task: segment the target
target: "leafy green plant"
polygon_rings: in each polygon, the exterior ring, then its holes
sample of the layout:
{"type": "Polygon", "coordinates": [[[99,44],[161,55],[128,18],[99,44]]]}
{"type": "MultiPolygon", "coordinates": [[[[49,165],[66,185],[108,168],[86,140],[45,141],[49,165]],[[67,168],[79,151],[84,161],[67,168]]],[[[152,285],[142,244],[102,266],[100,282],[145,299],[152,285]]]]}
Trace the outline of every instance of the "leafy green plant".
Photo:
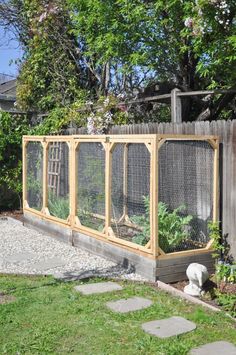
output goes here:
{"type": "Polygon", "coordinates": [[[0,111],[0,210],[2,209],[21,206],[22,178],[21,179],[22,172],[21,149],[22,135],[29,133],[29,121],[26,115],[11,114],[6,112],[0,111]],[[17,199],[19,203],[16,203],[17,199]],[[11,198],[7,197],[11,196],[11,198]]]}
{"type": "Polygon", "coordinates": [[[222,307],[225,311],[229,312],[229,313],[232,317],[236,317],[236,295],[230,294],[221,293],[217,293],[217,302],[219,306],[223,306],[222,307]]]}
{"type": "Polygon", "coordinates": [[[221,281],[222,280],[229,283],[236,283],[236,265],[234,264],[225,263],[222,261],[218,261],[218,262],[216,265],[216,275],[217,281],[221,281]]]}
{"type": "Polygon", "coordinates": [[[221,243],[221,234],[220,229],[219,222],[214,222],[210,221],[209,223],[208,221],[209,236],[213,241],[212,248],[213,246],[214,252],[213,254],[212,254],[214,258],[218,258],[222,255],[220,254],[224,254],[224,247],[221,243]]]}
{"type": "MultiPolygon", "coordinates": [[[[159,245],[162,250],[166,252],[174,249],[190,236],[187,227],[192,219],[192,215],[182,216],[185,210],[185,206],[181,206],[176,209],[169,211],[168,207],[164,202],[159,202],[158,207],[158,229],[159,245]]],[[[150,204],[149,197],[144,197],[145,210],[145,214],[140,216],[134,215],[136,216],[131,217],[131,221],[143,230],[133,237],[132,241],[138,244],[145,245],[149,241],[150,237],[150,204]]]]}
{"type": "Polygon", "coordinates": [[[236,265],[232,261],[229,255],[229,246],[226,240],[226,236],[221,236],[221,231],[219,226],[219,222],[208,222],[209,235],[213,242],[213,247],[214,251],[213,256],[216,262],[215,268],[216,266],[216,280],[218,284],[221,280],[232,283],[236,283],[236,265]]]}
{"type": "Polygon", "coordinates": [[[55,196],[55,194],[51,193],[49,195],[48,202],[48,206],[50,213],[54,216],[62,219],[65,220],[67,219],[70,213],[69,201],[69,197],[68,196],[64,197],[59,196],[55,196]]]}

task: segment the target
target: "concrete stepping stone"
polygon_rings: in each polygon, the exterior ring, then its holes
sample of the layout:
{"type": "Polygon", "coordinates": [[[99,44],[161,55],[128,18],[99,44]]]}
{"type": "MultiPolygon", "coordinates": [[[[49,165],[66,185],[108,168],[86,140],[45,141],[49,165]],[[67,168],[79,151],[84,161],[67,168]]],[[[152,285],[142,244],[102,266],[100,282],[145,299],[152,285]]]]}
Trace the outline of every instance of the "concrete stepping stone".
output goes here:
{"type": "Polygon", "coordinates": [[[190,355],[223,355],[221,354],[230,355],[236,355],[236,347],[231,343],[224,341],[218,341],[212,343],[206,344],[197,348],[192,349],[190,353],[190,355]]]}
{"type": "Polygon", "coordinates": [[[36,254],[28,252],[20,252],[22,253],[17,253],[5,256],[4,259],[4,261],[12,263],[22,262],[23,261],[34,258],[36,255],[36,254]]]}
{"type": "Polygon", "coordinates": [[[170,318],[165,319],[152,321],[148,322],[142,324],[142,329],[146,332],[152,335],[156,336],[160,338],[166,338],[177,335],[192,331],[196,328],[196,325],[192,322],[181,317],[175,316],[170,318]]]}
{"type": "Polygon", "coordinates": [[[117,283],[108,281],[109,282],[104,282],[94,283],[83,285],[75,286],[75,290],[85,295],[96,294],[104,293],[114,291],[120,290],[124,289],[118,284],[117,283]]]}
{"type": "Polygon", "coordinates": [[[61,258],[53,257],[55,258],[46,259],[32,265],[33,268],[39,271],[42,271],[55,268],[61,266],[65,265],[66,263],[67,262],[60,259],[61,258]]]}
{"type": "Polygon", "coordinates": [[[139,310],[147,308],[152,305],[153,302],[148,299],[143,298],[139,297],[132,297],[134,298],[123,299],[116,301],[107,302],[106,304],[108,308],[109,308],[113,311],[119,313],[125,313],[139,310]]]}

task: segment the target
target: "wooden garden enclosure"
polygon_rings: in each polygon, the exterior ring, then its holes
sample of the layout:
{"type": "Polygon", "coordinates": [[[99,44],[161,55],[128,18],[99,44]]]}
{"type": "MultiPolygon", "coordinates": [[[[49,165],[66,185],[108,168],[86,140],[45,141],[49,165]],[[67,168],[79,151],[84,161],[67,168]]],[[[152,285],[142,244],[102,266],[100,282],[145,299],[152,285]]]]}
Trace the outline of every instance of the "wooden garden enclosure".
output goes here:
{"type": "Polygon", "coordinates": [[[218,197],[219,143],[217,136],[142,134],[138,135],[113,135],[91,136],[84,135],[58,136],[23,136],[23,203],[25,223],[44,230],[72,244],[126,264],[131,263],[138,272],[152,280],[175,281],[184,278],[187,265],[191,262],[196,261],[203,263],[210,268],[212,264],[211,255],[211,241],[208,234],[207,222],[218,220],[218,197]]]}

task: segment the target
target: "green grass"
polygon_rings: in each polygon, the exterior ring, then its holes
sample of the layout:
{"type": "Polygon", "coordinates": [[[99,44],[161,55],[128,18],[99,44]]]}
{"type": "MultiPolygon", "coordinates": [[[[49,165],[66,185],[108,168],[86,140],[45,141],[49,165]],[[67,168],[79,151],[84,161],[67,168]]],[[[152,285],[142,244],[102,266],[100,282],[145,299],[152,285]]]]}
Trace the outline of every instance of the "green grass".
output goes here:
{"type": "Polygon", "coordinates": [[[16,302],[0,305],[0,354],[66,354],[70,353],[81,354],[118,354],[157,354],[174,355],[187,354],[191,348],[198,346],[202,344],[219,340],[225,340],[236,344],[236,338],[235,323],[221,312],[215,313],[173,297],[150,286],[128,282],[122,282],[123,290],[105,294],[84,296],[74,291],[75,282],[62,283],[50,277],[3,276],[0,279],[0,290],[16,297],[16,302]],[[198,328],[190,333],[162,340],[149,335],[142,331],[141,324],[146,321],[169,317],[176,315],[182,316],[196,323],[198,328]],[[148,297],[155,303],[147,309],[126,314],[116,314],[106,308],[105,302],[111,300],[134,296],[148,297]]]}

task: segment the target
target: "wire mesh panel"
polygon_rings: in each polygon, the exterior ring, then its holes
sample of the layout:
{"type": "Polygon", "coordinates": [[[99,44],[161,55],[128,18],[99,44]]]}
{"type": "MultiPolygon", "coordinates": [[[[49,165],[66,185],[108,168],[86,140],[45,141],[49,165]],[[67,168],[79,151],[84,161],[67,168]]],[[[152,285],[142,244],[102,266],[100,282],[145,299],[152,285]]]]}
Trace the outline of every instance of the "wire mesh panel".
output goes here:
{"type": "Polygon", "coordinates": [[[82,225],[96,230],[102,232],[105,225],[105,150],[102,144],[97,142],[86,143],[85,141],[79,144],[77,152],[78,179],[77,183],[78,189],[78,196],[77,215],[82,225]]]}
{"type": "Polygon", "coordinates": [[[29,142],[26,148],[27,166],[27,184],[26,182],[27,187],[26,196],[29,207],[35,209],[39,211],[42,209],[43,189],[43,147],[41,142],[29,142]]]}
{"type": "Polygon", "coordinates": [[[214,150],[208,142],[202,141],[167,140],[159,147],[159,168],[158,189],[159,193],[158,197],[159,201],[158,206],[158,235],[159,245],[165,253],[201,248],[205,247],[209,240],[207,224],[213,217],[213,172],[214,150]]]}
{"type": "Polygon", "coordinates": [[[124,143],[116,145],[112,153],[112,178],[111,201],[111,226],[116,237],[138,244],[145,246],[150,239],[150,215],[149,211],[150,195],[150,154],[145,144],[133,143],[124,143]]]}
{"type": "Polygon", "coordinates": [[[65,220],[67,219],[70,213],[69,194],[69,148],[66,142],[50,142],[48,149],[48,193],[48,208],[51,215],[65,220]]]}

